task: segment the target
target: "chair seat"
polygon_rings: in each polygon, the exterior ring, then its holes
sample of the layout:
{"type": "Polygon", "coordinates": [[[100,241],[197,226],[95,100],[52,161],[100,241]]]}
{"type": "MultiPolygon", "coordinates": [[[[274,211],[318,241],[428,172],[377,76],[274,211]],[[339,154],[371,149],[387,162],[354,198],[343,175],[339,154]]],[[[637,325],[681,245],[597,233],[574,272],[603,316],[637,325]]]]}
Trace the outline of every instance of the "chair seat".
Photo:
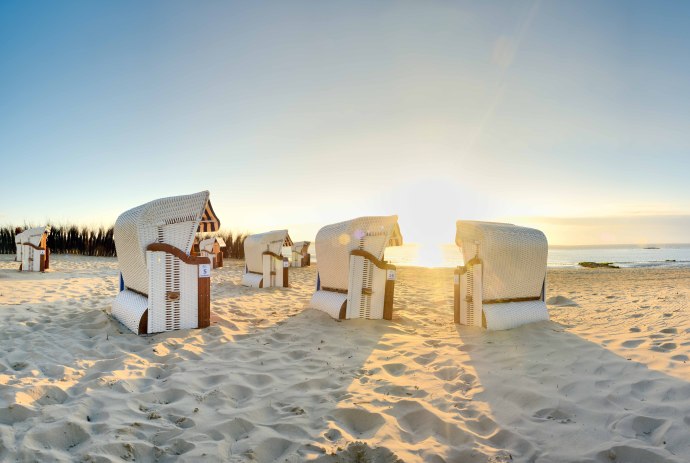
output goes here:
{"type": "Polygon", "coordinates": [[[139,333],[139,325],[142,317],[148,306],[148,299],[138,293],[125,289],[117,295],[112,305],[112,315],[125,325],[128,328],[135,333],[139,333]]]}
{"type": "Polygon", "coordinates": [[[309,307],[327,312],[332,317],[338,319],[340,315],[343,305],[347,300],[347,294],[323,290],[318,290],[313,295],[310,302],[309,307]]]}
{"type": "Polygon", "coordinates": [[[535,300],[537,301],[516,302],[512,302],[496,304],[483,304],[484,317],[486,318],[486,326],[492,330],[500,330],[511,329],[524,324],[542,321],[549,320],[549,316],[547,308],[543,300],[535,300]]]}
{"type": "Polygon", "coordinates": [[[258,288],[262,287],[263,276],[262,274],[248,273],[244,273],[242,279],[241,285],[251,287],[258,288]]]}

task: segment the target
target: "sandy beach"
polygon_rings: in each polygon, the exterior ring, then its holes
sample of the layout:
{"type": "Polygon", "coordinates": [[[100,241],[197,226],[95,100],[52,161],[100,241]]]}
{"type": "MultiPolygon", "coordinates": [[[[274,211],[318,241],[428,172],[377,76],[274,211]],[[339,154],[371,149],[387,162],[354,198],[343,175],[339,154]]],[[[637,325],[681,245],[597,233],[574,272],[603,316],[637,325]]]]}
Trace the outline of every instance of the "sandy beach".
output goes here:
{"type": "Polygon", "coordinates": [[[240,287],[242,261],[228,261],[212,274],[212,327],[202,330],[190,330],[138,337],[108,316],[117,288],[117,259],[53,255],[48,273],[18,273],[11,256],[0,256],[0,461],[124,461],[315,461],[496,462],[690,462],[690,269],[557,269],[548,271],[547,294],[551,320],[503,332],[489,332],[452,324],[452,269],[399,268],[393,321],[337,321],[320,312],[305,308],[315,285],[316,267],[290,269],[291,287],[259,290],[240,287]]]}

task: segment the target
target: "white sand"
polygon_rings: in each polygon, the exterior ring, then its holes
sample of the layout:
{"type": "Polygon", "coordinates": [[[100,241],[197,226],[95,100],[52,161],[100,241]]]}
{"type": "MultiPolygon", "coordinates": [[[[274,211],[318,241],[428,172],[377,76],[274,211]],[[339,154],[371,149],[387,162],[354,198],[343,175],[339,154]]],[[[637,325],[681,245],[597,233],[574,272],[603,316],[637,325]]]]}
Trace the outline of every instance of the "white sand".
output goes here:
{"type": "Polygon", "coordinates": [[[690,462],[690,270],[559,270],[548,273],[551,321],[504,332],[490,332],[452,325],[452,269],[399,269],[394,321],[334,321],[321,312],[303,309],[314,287],[315,267],[289,270],[293,288],[257,290],[240,287],[242,263],[230,261],[212,276],[212,309],[218,320],[210,329],[137,337],[107,316],[117,288],[116,260],[53,255],[47,274],[17,273],[10,256],[0,256],[0,461],[305,461],[393,461],[392,453],[405,462],[690,462]],[[345,451],[353,441],[363,441],[366,445],[345,451]]]}

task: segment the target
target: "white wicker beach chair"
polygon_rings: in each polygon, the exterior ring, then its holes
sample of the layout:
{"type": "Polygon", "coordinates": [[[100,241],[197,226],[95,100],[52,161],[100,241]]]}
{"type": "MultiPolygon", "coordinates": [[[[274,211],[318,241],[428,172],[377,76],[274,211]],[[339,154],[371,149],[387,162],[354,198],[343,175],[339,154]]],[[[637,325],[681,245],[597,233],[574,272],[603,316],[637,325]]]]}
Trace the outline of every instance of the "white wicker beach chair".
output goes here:
{"type": "Polygon", "coordinates": [[[312,296],[309,307],[321,310],[338,319],[364,318],[369,319],[392,319],[396,267],[383,260],[386,246],[402,246],[402,237],[397,221],[397,216],[381,216],[379,217],[363,217],[323,227],[316,236],[315,244],[317,260],[316,264],[318,271],[316,292],[312,296]]]}
{"type": "Polygon", "coordinates": [[[19,271],[36,271],[43,272],[49,268],[49,258],[50,252],[47,246],[47,238],[50,233],[50,226],[45,226],[28,229],[16,235],[15,240],[17,247],[17,253],[16,258],[20,263],[19,271]]]}
{"type": "Polygon", "coordinates": [[[226,247],[226,244],[222,237],[212,237],[200,241],[198,245],[199,247],[199,255],[203,257],[208,257],[211,261],[214,269],[215,268],[223,267],[223,251],[226,247]]]}
{"type": "Polygon", "coordinates": [[[244,240],[245,263],[245,272],[242,279],[242,285],[256,288],[279,287],[289,287],[288,276],[289,260],[281,255],[283,246],[293,246],[287,230],[277,230],[264,233],[251,235],[244,240]]]}
{"type": "Polygon", "coordinates": [[[211,263],[208,257],[190,256],[191,247],[197,232],[213,232],[218,230],[220,223],[211,206],[208,191],[198,193],[155,200],[125,212],[118,217],[113,231],[120,272],[120,292],[113,302],[112,315],[134,332],[140,334],[154,333],[179,329],[202,328],[210,325],[210,277],[211,263]]]}
{"type": "Polygon", "coordinates": [[[292,245],[292,267],[305,267],[310,266],[310,255],[308,251],[311,242],[307,241],[300,241],[302,242],[297,242],[292,245]]]}
{"type": "MultiPolygon", "coordinates": [[[[15,261],[18,262],[22,262],[22,236],[23,232],[17,232],[15,235],[15,240],[16,252],[15,261]]],[[[18,228],[17,231],[22,229],[18,228]]]]}
{"type": "Polygon", "coordinates": [[[509,224],[469,221],[457,221],[456,244],[462,248],[465,265],[457,268],[455,272],[454,299],[454,323],[483,327],[492,330],[510,329],[524,324],[549,319],[544,296],[548,246],[546,237],[541,231],[509,224]]]}

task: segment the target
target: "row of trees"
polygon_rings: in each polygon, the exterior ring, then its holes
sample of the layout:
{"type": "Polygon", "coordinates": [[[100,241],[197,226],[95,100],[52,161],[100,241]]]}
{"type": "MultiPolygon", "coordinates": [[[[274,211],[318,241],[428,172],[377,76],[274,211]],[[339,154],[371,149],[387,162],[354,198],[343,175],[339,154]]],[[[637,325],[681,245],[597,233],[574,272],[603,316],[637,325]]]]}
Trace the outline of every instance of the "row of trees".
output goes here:
{"type": "MultiPolygon", "coordinates": [[[[74,254],[92,256],[100,256],[111,257],[116,255],[115,244],[113,238],[113,227],[106,229],[102,227],[95,229],[86,227],[73,226],[52,226],[50,235],[48,237],[48,246],[52,253],[63,254],[74,254]]],[[[227,246],[224,252],[224,258],[244,258],[244,242],[246,234],[236,234],[221,231],[218,235],[224,238],[227,246]]],[[[1,227],[0,232],[0,254],[12,254],[16,253],[15,240],[15,227],[1,227]]],[[[204,238],[212,235],[208,234],[204,238]]]]}

